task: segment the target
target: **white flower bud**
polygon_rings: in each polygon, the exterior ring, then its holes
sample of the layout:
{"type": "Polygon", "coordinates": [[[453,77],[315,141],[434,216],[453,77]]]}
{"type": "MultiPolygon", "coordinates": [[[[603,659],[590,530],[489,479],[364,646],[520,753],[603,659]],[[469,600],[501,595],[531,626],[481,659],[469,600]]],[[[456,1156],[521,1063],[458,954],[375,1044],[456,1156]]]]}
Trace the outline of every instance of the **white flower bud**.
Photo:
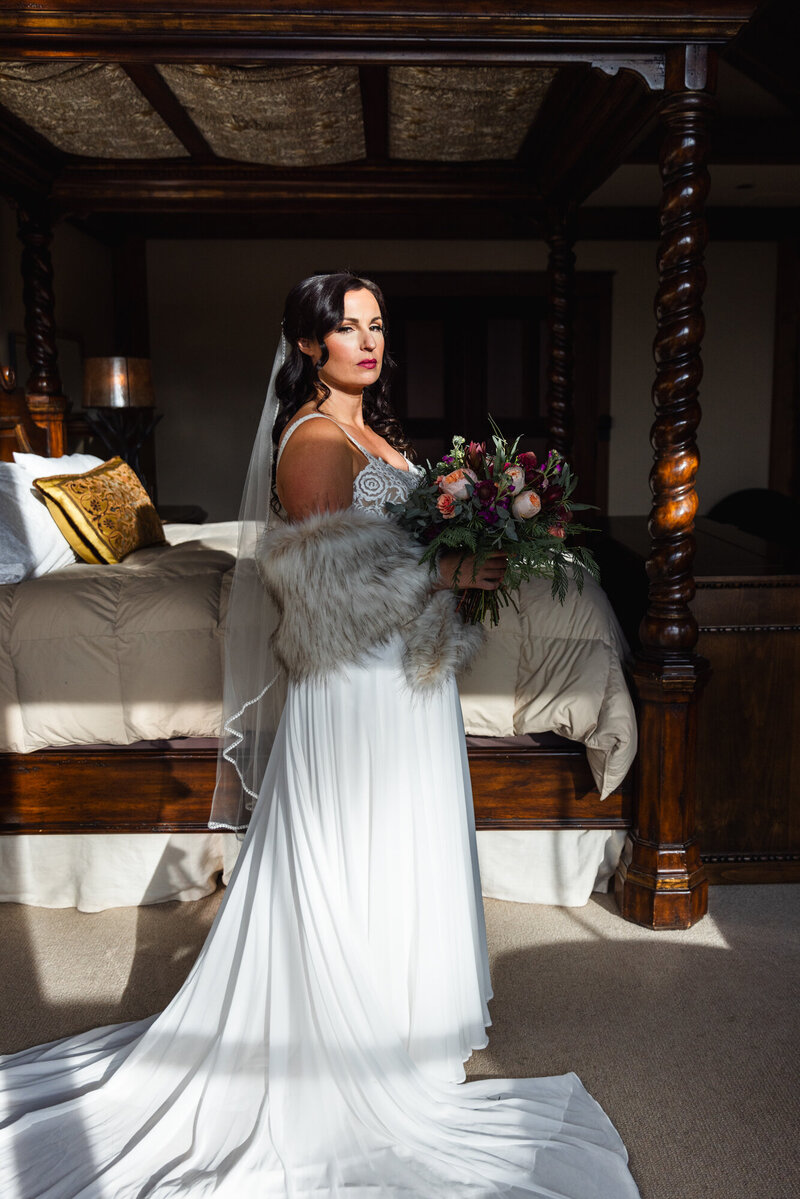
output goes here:
{"type": "Polygon", "coordinates": [[[538,514],[541,509],[541,500],[538,494],[532,491],[524,491],[515,497],[512,503],[512,514],[519,519],[528,519],[538,514]]]}
{"type": "Polygon", "coordinates": [[[519,494],[522,490],[525,484],[525,470],[520,466],[511,465],[507,467],[503,473],[505,477],[509,482],[509,489],[513,495],[519,494]]]}

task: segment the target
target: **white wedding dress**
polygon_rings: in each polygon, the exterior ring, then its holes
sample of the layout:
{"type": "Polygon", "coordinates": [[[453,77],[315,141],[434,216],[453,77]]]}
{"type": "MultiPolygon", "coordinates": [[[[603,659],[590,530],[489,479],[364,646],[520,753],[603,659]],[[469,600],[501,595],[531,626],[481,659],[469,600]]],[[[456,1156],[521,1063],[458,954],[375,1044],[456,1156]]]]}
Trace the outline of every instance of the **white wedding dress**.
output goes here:
{"type": "MultiPolygon", "coordinates": [[[[207,940],[182,989],[159,1016],[91,1031],[0,1059],[0,1195],[5,1199],[259,1199],[432,1199],[547,1196],[551,1199],[627,1199],[638,1194],[616,1129],[575,1076],[459,1083],[470,1050],[485,1045],[490,989],[467,760],[455,681],[423,700],[407,689],[397,639],[323,680],[291,685],[274,747],[240,858],[207,940]]],[[[370,508],[407,495],[416,477],[367,454],[368,464],[354,482],[354,505],[370,508]]]]}

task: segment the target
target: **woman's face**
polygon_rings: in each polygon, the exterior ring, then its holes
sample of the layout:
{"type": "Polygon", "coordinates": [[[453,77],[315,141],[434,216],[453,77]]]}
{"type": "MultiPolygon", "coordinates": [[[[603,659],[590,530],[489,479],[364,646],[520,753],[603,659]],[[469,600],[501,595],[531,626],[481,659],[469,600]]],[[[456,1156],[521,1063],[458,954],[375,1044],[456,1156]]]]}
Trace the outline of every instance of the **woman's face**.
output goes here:
{"type": "MultiPolygon", "coordinates": [[[[344,297],[342,322],[323,339],[329,355],[318,377],[331,389],[360,394],[364,387],[377,381],[382,367],[384,351],[383,321],[377,300],[367,289],[347,291],[344,297]]],[[[298,339],[299,348],[316,363],[320,358],[322,350],[318,342],[311,339],[298,339]]]]}

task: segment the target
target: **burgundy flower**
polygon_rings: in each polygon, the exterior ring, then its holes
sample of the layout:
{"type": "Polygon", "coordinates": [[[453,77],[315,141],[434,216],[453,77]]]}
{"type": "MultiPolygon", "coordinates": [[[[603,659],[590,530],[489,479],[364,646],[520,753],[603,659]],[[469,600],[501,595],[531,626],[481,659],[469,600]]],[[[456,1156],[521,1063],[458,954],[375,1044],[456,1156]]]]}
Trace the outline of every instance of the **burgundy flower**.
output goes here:
{"type": "Polygon", "coordinates": [[[567,507],[563,505],[560,505],[556,510],[556,516],[559,521],[563,523],[568,523],[572,521],[573,517],[572,511],[567,507]]]}
{"type": "Polygon", "coordinates": [[[479,514],[482,520],[489,525],[493,525],[497,523],[499,518],[496,512],[493,509],[489,508],[480,511],[479,514]]]}
{"type": "Polygon", "coordinates": [[[517,463],[525,469],[526,479],[526,483],[530,483],[537,468],[537,458],[535,453],[529,451],[517,455],[517,463]]]}
{"type": "Polygon", "coordinates": [[[496,484],[490,480],[483,480],[476,485],[474,494],[478,497],[479,501],[483,505],[491,503],[495,498],[498,489],[496,484]]]}
{"type": "Polygon", "coordinates": [[[550,484],[541,495],[543,507],[547,507],[556,503],[562,499],[564,494],[564,488],[558,484],[550,484]]]}

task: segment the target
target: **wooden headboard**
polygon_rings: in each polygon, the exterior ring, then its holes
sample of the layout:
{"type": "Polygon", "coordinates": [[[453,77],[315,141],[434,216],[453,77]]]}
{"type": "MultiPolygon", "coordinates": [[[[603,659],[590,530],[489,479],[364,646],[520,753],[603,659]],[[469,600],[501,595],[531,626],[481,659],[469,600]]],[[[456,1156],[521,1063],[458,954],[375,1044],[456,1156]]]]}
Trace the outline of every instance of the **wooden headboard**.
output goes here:
{"type": "Polygon", "coordinates": [[[14,451],[34,453],[45,456],[49,454],[48,435],[46,430],[34,422],[29,409],[23,388],[17,387],[14,371],[7,367],[0,367],[0,461],[12,462],[14,451]]]}

